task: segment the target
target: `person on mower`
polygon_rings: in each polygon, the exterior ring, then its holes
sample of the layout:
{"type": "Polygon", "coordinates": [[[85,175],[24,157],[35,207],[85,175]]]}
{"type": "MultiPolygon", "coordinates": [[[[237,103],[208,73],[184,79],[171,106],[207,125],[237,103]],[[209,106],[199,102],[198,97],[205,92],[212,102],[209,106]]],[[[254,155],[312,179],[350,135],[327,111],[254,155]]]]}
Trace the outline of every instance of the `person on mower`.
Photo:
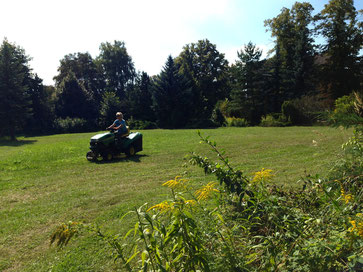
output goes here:
{"type": "Polygon", "coordinates": [[[123,114],[121,112],[117,112],[116,114],[116,118],[117,118],[113,123],[113,124],[106,128],[109,129],[117,130],[117,132],[116,134],[118,137],[122,135],[127,133],[128,131],[127,129],[125,120],[123,118],[123,114]]]}

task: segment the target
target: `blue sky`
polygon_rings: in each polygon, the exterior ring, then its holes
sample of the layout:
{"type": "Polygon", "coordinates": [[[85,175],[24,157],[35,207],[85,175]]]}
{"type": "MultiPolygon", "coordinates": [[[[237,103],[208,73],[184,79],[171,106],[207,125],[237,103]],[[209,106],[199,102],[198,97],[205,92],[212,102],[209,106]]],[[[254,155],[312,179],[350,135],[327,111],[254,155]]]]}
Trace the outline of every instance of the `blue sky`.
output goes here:
{"type": "MultiPolygon", "coordinates": [[[[237,51],[250,41],[258,45],[265,52],[274,45],[269,32],[264,28],[264,20],[275,17],[283,7],[291,8],[295,1],[289,0],[150,0],[47,0],[2,0],[2,13],[0,17],[0,39],[7,37],[10,42],[14,42],[24,48],[27,54],[32,57],[31,66],[35,72],[43,79],[45,84],[53,84],[52,78],[56,75],[59,62],[66,54],[80,52],[88,52],[95,58],[99,52],[98,48],[101,42],[120,40],[125,42],[127,49],[135,64],[136,69],[145,71],[151,75],[159,73],[166,60],[168,55],[177,56],[181,51],[184,45],[206,38],[216,45],[218,50],[226,55],[227,59],[233,63],[237,56],[237,51]]],[[[314,0],[310,2],[315,9],[315,13],[319,12],[329,0],[314,0]]],[[[363,9],[363,0],[355,0],[356,10],[363,9]]]]}

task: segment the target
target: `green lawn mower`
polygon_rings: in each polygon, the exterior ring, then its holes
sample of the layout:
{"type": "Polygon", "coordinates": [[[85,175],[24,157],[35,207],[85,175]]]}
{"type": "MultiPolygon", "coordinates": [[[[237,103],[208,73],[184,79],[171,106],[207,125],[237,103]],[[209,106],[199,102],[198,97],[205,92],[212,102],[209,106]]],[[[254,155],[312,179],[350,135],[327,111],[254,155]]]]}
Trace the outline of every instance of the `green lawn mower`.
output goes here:
{"type": "Polygon", "coordinates": [[[129,133],[129,127],[127,133],[118,137],[112,129],[111,131],[93,136],[90,140],[90,150],[86,156],[88,161],[97,161],[100,156],[105,160],[109,161],[115,158],[119,158],[123,152],[129,157],[135,155],[137,152],[142,151],[142,134],[138,132],[129,133]]]}

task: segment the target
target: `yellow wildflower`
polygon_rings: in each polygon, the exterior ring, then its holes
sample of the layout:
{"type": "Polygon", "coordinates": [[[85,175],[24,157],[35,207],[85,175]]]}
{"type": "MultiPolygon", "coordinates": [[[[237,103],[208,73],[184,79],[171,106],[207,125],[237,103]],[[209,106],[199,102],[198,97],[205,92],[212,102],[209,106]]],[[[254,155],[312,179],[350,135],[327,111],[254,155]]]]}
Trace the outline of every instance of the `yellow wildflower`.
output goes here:
{"type": "Polygon", "coordinates": [[[341,183],[341,199],[347,204],[353,200],[353,195],[351,194],[346,194],[346,193],[341,183]]]}
{"type": "Polygon", "coordinates": [[[214,186],[218,183],[214,182],[209,182],[208,184],[204,186],[200,189],[195,192],[195,194],[197,198],[198,201],[205,200],[209,198],[212,192],[219,192],[219,190],[214,188],[214,186]]]}
{"type": "Polygon", "coordinates": [[[363,238],[363,222],[359,222],[358,224],[357,231],[358,235],[363,238]]]}
{"type": "Polygon", "coordinates": [[[163,212],[167,212],[173,209],[173,203],[169,203],[166,201],[164,201],[151,207],[146,211],[155,210],[157,210],[163,213],[163,212]]]}
{"type": "Polygon", "coordinates": [[[180,176],[176,176],[173,180],[170,180],[162,184],[164,186],[166,186],[173,189],[182,187],[183,188],[185,187],[185,183],[188,181],[185,179],[181,179],[181,177],[180,176]]]}
{"type": "Polygon", "coordinates": [[[355,220],[351,220],[351,217],[349,221],[352,226],[347,230],[350,232],[354,232],[359,236],[363,238],[363,221],[359,222],[361,217],[362,219],[363,217],[363,215],[360,213],[356,214],[356,217],[357,215],[359,221],[358,222],[355,220]]]}
{"type": "Polygon", "coordinates": [[[353,227],[351,227],[347,230],[350,232],[354,232],[356,228],[356,221],[354,220],[349,220],[349,221],[352,226],[353,227]]]}
{"type": "Polygon", "coordinates": [[[50,241],[50,244],[53,244],[57,239],[57,246],[61,247],[68,244],[69,241],[78,231],[77,225],[81,223],[75,222],[71,222],[71,221],[66,224],[64,223],[57,227],[57,229],[52,233],[50,241]]]}
{"type": "Polygon", "coordinates": [[[186,200],[185,203],[185,205],[190,206],[191,206],[191,207],[196,205],[196,201],[194,200],[186,200]]]}
{"type": "Polygon", "coordinates": [[[345,194],[344,197],[345,203],[347,204],[353,200],[353,196],[350,194],[345,194]]]}
{"type": "Polygon", "coordinates": [[[271,179],[274,175],[271,173],[274,171],[270,169],[266,169],[262,168],[262,170],[254,173],[254,178],[253,176],[252,182],[256,182],[267,181],[271,179]]]}

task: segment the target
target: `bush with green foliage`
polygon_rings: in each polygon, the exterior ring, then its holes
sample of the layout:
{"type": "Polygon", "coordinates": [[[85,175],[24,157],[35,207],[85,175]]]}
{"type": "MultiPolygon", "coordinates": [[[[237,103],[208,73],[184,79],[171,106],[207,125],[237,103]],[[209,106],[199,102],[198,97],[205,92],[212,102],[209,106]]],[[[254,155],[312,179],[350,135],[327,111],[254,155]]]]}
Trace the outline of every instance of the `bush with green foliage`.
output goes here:
{"type": "Polygon", "coordinates": [[[353,126],[358,128],[363,126],[363,94],[357,92],[353,92],[350,96],[345,96],[338,98],[335,102],[335,107],[334,111],[330,114],[329,119],[330,123],[334,126],[341,126],[348,127],[353,126]]]}
{"type": "Polygon", "coordinates": [[[94,131],[98,129],[96,125],[91,123],[91,121],[80,118],[72,118],[66,117],[68,118],[59,118],[55,119],[54,124],[54,131],[57,133],[78,133],[85,132],[94,131]]]}
{"type": "Polygon", "coordinates": [[[222,112],[221,107],[224,103],[224,101],[219,101],[216,105],[213,111],[212,112],[211,120],[216,124],[219,126],[221,126],[225,125],[226,121],[226,119],[222,112]]]}
{"type": "Polygon", "coordinates": [[[261,119],[260,126],[267,127],[282,127],[290,125],[291,123],[289,119],[285,119],[287,118],[282,114],[276,113],[272,113],[274,114],[267,114],[267,115],[262,117],[261,119]]]}
{"type": "Polygon", "coordinates": [[[139,120],[136,120],[132,118],[128,120],[127,119],[127,124],[130,128],[131,129],[156,129],[158,128],[156,123],[155,122],[139,120]]]}
{"type": "Polygon", "coordinates": [[[292,125],[312,125],[319,122],[324,121],[320,119],[322,119],[323,113],[330,110],[329,106],[330,102],[323,98],[318,95],[313,95],[309,96],[304,96],[300,98],[289,101],[284,101],[281,107],[281,111],[284,116],[290,121],[292,125]]]}
{"type": "Polygon", "coordinates": [[[243,118],[229,117],[227,117],[226,120],[227,126],[230,127],[247,127],[249,124],[247,120],[243,118]]]}

